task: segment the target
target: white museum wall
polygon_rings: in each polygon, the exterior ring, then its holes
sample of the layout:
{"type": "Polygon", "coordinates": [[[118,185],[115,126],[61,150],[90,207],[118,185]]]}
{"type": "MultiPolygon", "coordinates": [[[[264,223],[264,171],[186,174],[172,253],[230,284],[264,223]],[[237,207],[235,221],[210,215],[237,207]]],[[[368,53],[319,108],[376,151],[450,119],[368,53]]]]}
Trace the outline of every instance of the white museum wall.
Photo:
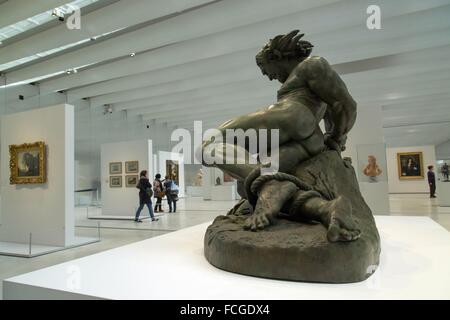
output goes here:
{"type": "Polygon", "coordinates": [[[203,192],[203,200],[224,201],[228,201],[232,200],[241,199],[237,192],[237,183],[235,182],[223,183],[223,173],[220,169],[212,167],[207,167],[203,166],[202,168],[204,173],[202,184],[203,192]],[[216,180],[218,176],[221,180],[222,185],[216,185],[216,180]]]}
{"type": "MultiPolygon", "coordinates": [[[[361,192],[366,202],[374,214],[385,214],[390,213],[388,189],[388,181],[380,181],[376,183],[365,182],[362,171],[357,164],[368,159],[364,156],[364,159],[358,159],[358,146],[365,145],[374,145],[374,149],[379,149],[379,145],[384,143],[384,138],[382,128],[382,111],[380,106],[358,106],[358,111],[356,123],[349,134],[347,142],[347,148],[342,155],[344,157],[351,157],[353,166],[357,175],[361,192]]],[[[381,157],[385,156],[382,153],[381,157]]]]}
{"type": "MultiPolygon", "coordinates": [[[[179,197],[185,197],[185,178],[184,163],[184,159],[182,154],[164,151],[158,151],[158,169],[154,173],[161,173],[161,179],[163,180],[167,173],[166,170],[166,161],[169,160],[178,161],[179,167],[179,186],[178,184],[179,190],[179,197]]],[[[154,179],[154,174],[153,177],[154,179]]]]}
{"type": "Polygon", "coordinates": [[[445,160],[450,159],[450,140],[436,146],[435,148],[436,152],[436,159],[439,160],[445,160]]]}
{"type": "Polygon", "coordinates": [[[395,148],[387,148],[387,161],[388,169],[389,189],[389,193],[429,193],[429,189],[426,174],[428,170],[427,166],[436,164],[435,146],[429,145],[427,146],[418,146],[395,148]],[[413,180],[400,180],[398,174],[397,153],[406,153],[409,152],[423,152],[424,177],[423,179],[413,180]]]}
{"type": "Polygon", "coordinates": [[[134,187],[126,187],[125,178],[126,175],[139,175],[140,171],[145,169],[149,171],[149,179],[152,180],[153,172],[152,140],[138,140],[132,141],[101,144],[101,178],[102,200],[102,216],[134,216],[136,210],[139,204],[138,189],[134,187]],[[110,175],[109,172],[109,162],[122,162],[122,174],[113,176],[122,176],[122,188],[111,188],[109,182],[110,175]],[[125,174],[125,161],[139,161],[139,173],[125,174]]]}
{"type": "Polygon", "coordinates": [[[97,204],[97,196],[100,197],[100,180],[99,173],[100,169],[98,167],[100,161],[75,160],[75,191],[79,190],[96,189],[98,191],[80,192],[75,192],[75,205],[91,205],[95,203],[97,204]]]}
{"type": "Polygon", "coordinates": [[[2,202],[1,206],[2,216],[2,224],[0,228],[0,241],[10,242],[25,243],[29,242],[29,234],[32,233],[33,243],[54,246],[70,246],[74,240],[74,106],[62,104],[56,106],[8,115],[1,118],[1,186],[2,202]],[[21,185],[10,185],[9,152],[9,145],[35,142],[44,141],[47,147],[47,182],[43,184],[21,185]]]}

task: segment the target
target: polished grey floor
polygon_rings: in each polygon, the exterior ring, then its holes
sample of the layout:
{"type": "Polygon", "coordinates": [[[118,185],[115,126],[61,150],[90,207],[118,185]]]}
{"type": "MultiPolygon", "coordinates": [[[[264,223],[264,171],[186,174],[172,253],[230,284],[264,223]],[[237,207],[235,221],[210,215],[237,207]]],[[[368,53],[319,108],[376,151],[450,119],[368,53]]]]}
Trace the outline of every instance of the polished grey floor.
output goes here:
{"type": "MultiPolygon", "coordinates": [[[[101,242],[58,252],[34,258],[20,258],[4,256],[0,256],[0,299],[2,293],[1,280],[17,275],[103,251],[138,241],[157,236],[195,225],[213,220],[217,216],[225,213],[236,202],[232,201],[204,201],[199,198],[180,199],[177,213],[170,213],[166,212],[159,214],[159,221],[151,222],[148,218],[141,223],[135,223],[131,221],[96,220],[88,219],[88,214],[98,214],[100,209],[92,207],[76,209],[76,234],[80,236],[96,236],[100,230],[101,242]]],[[[425,195],[419,194],[415,195],[390,195],[391,215],[400,215],[429,216],[450,231],[450,208],[439,207],[436,200],[431,200],[425,195]]],[[[142,216],[148,216],[148,212],[144,210],[142,216]]]]}

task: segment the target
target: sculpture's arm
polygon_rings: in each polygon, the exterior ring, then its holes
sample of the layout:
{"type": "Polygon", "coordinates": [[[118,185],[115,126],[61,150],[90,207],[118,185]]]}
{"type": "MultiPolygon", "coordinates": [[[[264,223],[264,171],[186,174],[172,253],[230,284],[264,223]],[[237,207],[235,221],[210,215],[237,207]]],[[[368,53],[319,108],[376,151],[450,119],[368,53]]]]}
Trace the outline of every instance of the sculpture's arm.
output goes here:
{"type": "Polygon", "coordinates": [[[357,111],[356,110],[357,105],[349,93],[345,84],[339,76],[331,67],[325,59],[320,57],[311,57],[299,65],[304,70],[298,70],[306,75],[305,80],[310,89],[323,101],[329,106],[325,115],[325,122],[327,134],[330,136],[343,147],[345,144],[347,134],[351,129],[355,123],[357,111]]]}
{"type": "Polygon", "coordinates": [[[369,165],[367,165],[363,170],[363,174],[366,175],[368,175],[369,165]]]}
{"type": "Polygon", "coordinates": [[[377,165],[377,171],[378,175],[381,175],[383,172],[381,168],[377,165]]]}

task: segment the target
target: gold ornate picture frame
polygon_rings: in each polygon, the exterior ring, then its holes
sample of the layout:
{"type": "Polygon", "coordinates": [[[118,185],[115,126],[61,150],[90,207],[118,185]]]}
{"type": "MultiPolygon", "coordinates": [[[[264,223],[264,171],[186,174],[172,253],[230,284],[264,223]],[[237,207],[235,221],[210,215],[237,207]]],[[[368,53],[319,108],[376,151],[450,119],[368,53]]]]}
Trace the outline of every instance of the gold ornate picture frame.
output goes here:
{"type": "Polygon", "coordinates": [[[46,183],[47,178],[46,171],[46,165],[47,159],[45,142],[39,141],[40,142],[26,143],[19,145],[9,145],[10,161],[10,184],[41,184],[46,183]]]}
{"type": "Polygon", "coordinates": [[[424,171],[423,152],[408,152],[406,153],[397,153],[398,174],[400,180],[417,180],[424,179],[424,171]]]}

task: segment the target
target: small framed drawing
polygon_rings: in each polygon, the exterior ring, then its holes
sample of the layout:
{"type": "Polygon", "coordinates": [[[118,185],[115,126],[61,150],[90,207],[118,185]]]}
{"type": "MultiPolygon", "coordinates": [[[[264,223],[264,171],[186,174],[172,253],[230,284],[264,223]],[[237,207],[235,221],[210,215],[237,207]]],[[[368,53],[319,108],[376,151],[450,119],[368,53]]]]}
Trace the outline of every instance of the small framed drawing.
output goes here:
{"type": "Polygon", "coordinates": [[[423,152],[409,152],[407,153],[397,153],[397,157],[399,178],[401,180],[424,179],[424,175],[423,152]]]}
{"type": "Polygon", "coordinates": [[[122,176],[110,176],[110,187],[113,188],[121,188],[122,186],[122,176]]]}
{"type": "Polygon", "coordinates": [[[116,174],[122,174],[122,162],[112,162],[110,163],[109,164],[109,172],[111,175],[116,174]]]}
{"type": "Polygon", "coordinates": [[[126,176],[125,177],[126,187],[136,187],[136,186],[138,183],[138,175],[128,175],[126,176]]]}
{"type": "Polygon", "coordinates": [[[9,145],[10,159],[10,184],[41,184],[46,182],[46,147],[44,142],[40,141],[41,142],[27,143],[19,145],[9,145]]]}
{"type": "Polygon", "coordinates": [[[139,171],[139,162],[137,161],[126,161],[125,164],[125,173],[138,173],[139,171]]]}

